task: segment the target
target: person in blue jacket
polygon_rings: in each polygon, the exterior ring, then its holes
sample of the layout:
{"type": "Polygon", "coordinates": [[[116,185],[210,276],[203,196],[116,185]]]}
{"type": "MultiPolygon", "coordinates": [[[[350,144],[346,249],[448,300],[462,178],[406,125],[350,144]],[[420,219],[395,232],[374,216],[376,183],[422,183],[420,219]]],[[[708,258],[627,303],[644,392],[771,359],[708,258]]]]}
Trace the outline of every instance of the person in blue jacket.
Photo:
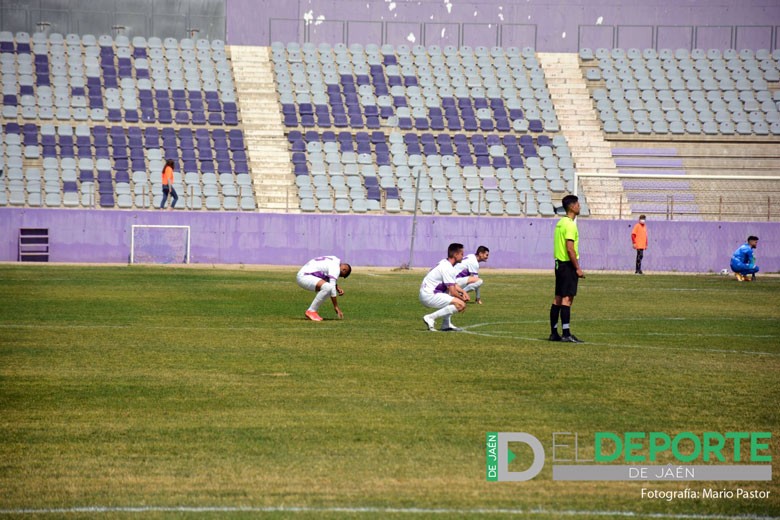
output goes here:
{"type": "Polygon", "coordinates": [[[759,272],[759,267],[755,263],[755,258],[753,251],[757,246],[759,238],[751,235],[747,238],[747,242],[739,247],[732,256],[730,265],[735,274],[738,281],[747,281],[755,279],[755,273],[759,272]]]}

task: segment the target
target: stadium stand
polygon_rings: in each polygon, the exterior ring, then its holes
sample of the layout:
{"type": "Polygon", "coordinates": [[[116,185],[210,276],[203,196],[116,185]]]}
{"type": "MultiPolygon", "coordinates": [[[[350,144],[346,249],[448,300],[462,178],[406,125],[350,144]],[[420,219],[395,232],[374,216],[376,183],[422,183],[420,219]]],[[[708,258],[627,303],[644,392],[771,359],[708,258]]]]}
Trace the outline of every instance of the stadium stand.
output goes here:
{"type": "Polygon", "coordinates": [[[621,205],[629,207],[633,213],[654,213],[666,218],[748,220],[756,218],[748,208],[764,207],[762,218],[771,218],[771,201],[779,195],[776,182],[764,181],[759,177],[777,174],[780,158],[776,144],[780,129],[780,71],[780,52],[743,50],[663,49],[603,49],[582,49],[578,57],[603,133],[609,141],[618,173],[634,176],[622,181],[621,205]],[[751,178],[727,180],[705,177],[739,175],[751,178]],[[644,174],[662,174],[664,178],[635,178],[644,174]]]}
{"type": "Polygon", "coordinates": [[[720,185],[697,177],[737,172],[767,176],[780,167],[775,144],[780,133],[780,51],[583,49],[578,54],[538,54],[531,48],[273,43],[270,47],[226,47],[224,42],[186,39],[0,32],[0,69],[3,90],[0,143],[0,205],[32,207],[147,209],[158,207],[162,195],[158,174],[166,158],[175,158],[181,209],[226,211],[261,211],[512,216],[553,216],[562,195],[577,190],[584,202],[584,214],[615,219],[641,213],[692,218],[740,218],[751,199],[775,196],[775,183],[758,180],[741,182],[739,191],[722,187],[728,198],[717,194],[720,185]],[[649,173],[666,175],[663,179],[634,177],[649,173]]]}
{"type": "Polygon", "coordinates": [[[777,89],[770,87],[780,82],[780,52],[741,50],[696,49],[660,50],[646,49],[643,53],[636,49],[597,49],[595,54],[587,48],[579,52],[585,74],[592,89],[604,131],[612,134],[729,136],[733,135],[752,136],[780,135],[780,113],[777,106],[777,89]]]}
{"type": "Polygon", "coordinates": [[[302,211],[314,211],[334,206],[336,211],[414,212],[416,201],[422,214],[495,215],[553,215],[552,200],[573,189],[575,163],[559,125],[542,68],[533,49],[471,47],[402,46],[284,44],[277,42],[271,46],[275,75],[302,211]]]}
{"type": "Polygon", "coordinates": [[[3,144],[11,144],[3,150],[3,197],[6,204],[22,206],[109,208],[136,209],[158,207],[162,195],[159,174],[166,157],[177,161],[177,191],[183,195],[180,207],[190,209],[256,209],[251,189],[246,147],[241,128],[232,71],[223,42],[185,39],[134,38],[85,35],[34,34],[1,32],[0,37],[0,65],[3,93],[3,144]],[[219,182],[211,182],[218,174],[219,182]]]}

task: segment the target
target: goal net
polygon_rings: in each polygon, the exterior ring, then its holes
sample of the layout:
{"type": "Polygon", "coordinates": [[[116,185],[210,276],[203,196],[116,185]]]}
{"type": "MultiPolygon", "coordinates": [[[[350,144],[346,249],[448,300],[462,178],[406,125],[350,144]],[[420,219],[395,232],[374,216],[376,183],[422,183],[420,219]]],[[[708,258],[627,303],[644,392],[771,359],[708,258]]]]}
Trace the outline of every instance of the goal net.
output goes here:
{"type": "Polygon", "coordinates": [[[132,225],[130,263],[163,264],[190,263],[190,226],[144,225],[132,225]]]}

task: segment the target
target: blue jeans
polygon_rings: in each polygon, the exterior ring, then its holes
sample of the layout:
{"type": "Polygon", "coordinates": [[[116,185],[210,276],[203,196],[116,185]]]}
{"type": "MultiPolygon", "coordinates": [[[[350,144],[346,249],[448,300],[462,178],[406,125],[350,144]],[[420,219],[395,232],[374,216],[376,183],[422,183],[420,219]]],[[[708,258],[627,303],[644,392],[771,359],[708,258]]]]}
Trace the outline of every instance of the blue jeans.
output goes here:
{"type": "Polygon", "coordinates": [[[178,200],[178,196],[173,186],[163,185],[163,196],[161,204],[160,209],[164,209],[169,193],[172,199],[171,207],[174,208],[178,200]]]}

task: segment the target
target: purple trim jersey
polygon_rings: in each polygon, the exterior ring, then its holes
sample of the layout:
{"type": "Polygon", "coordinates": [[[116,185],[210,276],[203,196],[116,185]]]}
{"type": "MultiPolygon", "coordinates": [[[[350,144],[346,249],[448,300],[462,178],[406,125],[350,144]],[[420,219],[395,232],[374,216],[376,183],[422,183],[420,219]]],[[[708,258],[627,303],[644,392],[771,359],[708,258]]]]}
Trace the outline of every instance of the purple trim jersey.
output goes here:
{"type": "Polygon", "coordinates": [[[472,276],[478,276],[479,270],[479,263],[475,254],[470,254],[465,256],[462,261],[454,266],[456,274],[456,278],[460,278],[472,276]]]}
{"type": "Polygon", "coordinates": [[[447,293],[449,286],[456,284],[455,277],[456,272],[449,260],[443,259],[433,268],[427,273],[422,282],[420,290],[429,294],[442,293],[447,293]]]}
{"type": "Polygon", "coordinates": [[[334,256],[322,256],[313,259],[308,262],[301,268],[301,272],[306,275],[311,275],[326,281],[334,281],[340,276],[340,259],[334,256]]]}

